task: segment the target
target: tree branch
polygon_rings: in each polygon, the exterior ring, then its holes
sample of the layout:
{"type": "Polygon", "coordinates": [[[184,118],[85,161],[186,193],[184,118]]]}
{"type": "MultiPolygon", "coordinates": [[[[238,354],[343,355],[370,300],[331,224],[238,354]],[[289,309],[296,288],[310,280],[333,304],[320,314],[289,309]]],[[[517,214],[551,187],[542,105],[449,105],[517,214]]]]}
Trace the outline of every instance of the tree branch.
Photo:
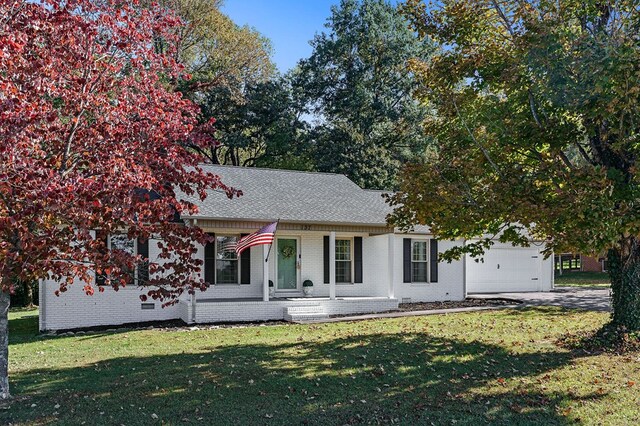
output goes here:
{"type": "Polygon", "coordinates": [[[491,158],[488,152],[477,139],[466,123],[459,110],[456,102],[454,97],[452,97],[452,101],[455,108],[456,112],[468,134],[481,151],[486,159],[491,165],[494,170],[498,175],[503,176],[496,164],[491,158]]]}
{"type": "Polygon", "coordinates": [[[507,30],[512,37],[514,36],[514,32],[510,22],[508,20],[501,8],[495,0],[492,0],[492,3],[495,9],[504,23],[507,30]]]}

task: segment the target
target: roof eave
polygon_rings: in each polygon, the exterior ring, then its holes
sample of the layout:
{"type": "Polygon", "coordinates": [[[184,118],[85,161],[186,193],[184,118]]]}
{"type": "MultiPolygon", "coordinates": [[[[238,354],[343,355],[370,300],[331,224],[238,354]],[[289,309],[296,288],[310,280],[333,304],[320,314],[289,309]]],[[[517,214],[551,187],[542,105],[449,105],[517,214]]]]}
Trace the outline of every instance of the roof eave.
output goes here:
{"type": "MultiPolygon", "coordinates": [[[[317,221],[297,220],[280,219],[281,223],[299,224],[322,225],[356,226],[378,227],[383,228],[391,228],[387,223],[349,222],[317,221]]],[[[185,215],[181,215],[181,219],[195,220],[228,221],[257,222],[270,222],[278,220],[277,218],[249,218],[227,217],[190,216],[185,215]]]]}

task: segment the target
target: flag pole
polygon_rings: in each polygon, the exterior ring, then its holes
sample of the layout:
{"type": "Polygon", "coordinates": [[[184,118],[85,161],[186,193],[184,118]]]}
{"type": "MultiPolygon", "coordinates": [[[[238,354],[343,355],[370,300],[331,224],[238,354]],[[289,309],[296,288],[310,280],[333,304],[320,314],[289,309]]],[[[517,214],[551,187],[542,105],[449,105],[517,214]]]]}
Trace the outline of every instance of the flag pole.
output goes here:
{"type": "MultiPolygon", "coordinates": [[[[272,243],[270,245],[267,255],[265,259],[265,262],[269,262],[268,261],[270,255],[271,249],[273,245],[273,240],[272,243]]],[[[274,231],[274,235],[273,239],[275,242],[275,237],[279,223],[280,219],[278,219],[276,223],[276,227],[274,231]]]]}

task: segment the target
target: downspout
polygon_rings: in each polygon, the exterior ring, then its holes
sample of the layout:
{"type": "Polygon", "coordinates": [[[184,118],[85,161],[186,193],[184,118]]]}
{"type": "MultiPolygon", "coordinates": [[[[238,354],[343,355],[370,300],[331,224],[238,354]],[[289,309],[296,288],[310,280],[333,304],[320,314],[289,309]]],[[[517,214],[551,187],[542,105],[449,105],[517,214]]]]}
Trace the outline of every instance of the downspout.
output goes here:
{"type": "MultiPolygon", "coordinates": [[[[463,259],[463,289],[464,299],[468,298],[467,297],[467,265],[466,267],[467,261],[467,255],[465,252],[463,259]]],[[[466,245],[466,239],[463,239],[463,247],[467,246],[466,245]]]]}
{"type": "MultiPolygon", "coordinates": [[[[555,258],[555,254],[553,251],[550,257],[551,257],[552,260],[551,263],[552,267],[550,268],[551,270],[551,290],[554,290],[555,288],[555,264],[554,260],[555,258]]],[[[561,258],[560,260],[560,265],[561,263],[561,258]]]]}
{"type": "Polygon", "coordinates": [[[195,293],[193,294],[191,294],[191,302],[190,300],[191,306],[191,314],[190,323],[193,324],[196,322],[196,307],[197,303],[196,302],[196,298],[195,293]]]}
{"type": "Polygon", "coordinates": [[[41,332],[46,330],[46,309],[45,296],[44,279],[38,279],[39,304],[39,331],[41,332]]]}

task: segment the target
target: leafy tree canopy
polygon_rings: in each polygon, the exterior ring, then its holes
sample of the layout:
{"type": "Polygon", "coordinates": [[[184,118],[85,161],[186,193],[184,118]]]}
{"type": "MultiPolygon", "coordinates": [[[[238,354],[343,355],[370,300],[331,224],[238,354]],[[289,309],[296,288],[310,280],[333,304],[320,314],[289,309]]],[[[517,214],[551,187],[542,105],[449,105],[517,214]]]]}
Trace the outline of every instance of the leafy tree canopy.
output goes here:
{"type": "Polygon", "coordinates": [[[312,42],[313,52],[311,57],[300,62],[295,84],[304,95],[309,109],[320,120],[313,133],[318,169],[346,174],[357,183],[368,188],[391,188],[395,184],[397,171],[402,163],[423,153],[427,138],[419,129],[427,110],[412,98],[412,92],[417,83],[408,66],[410,58],[426,60],[432,49],[431,43],[417,37],[409,27],[407,20],[386,0],[344,0],[332,9],[332,14],[326,25],[327,31],[316,36],[312,42]]]}
{"type": "Polygon", "coordinates": [[[207,146],[204,150],[191,146],[213,163],[246,166],[263,166],[307,169],[311,167],[305,136],[305,123],[299,119],[303,109],[296,100],[288,79],[278,76],[271,60],[272,50],[270,41],[254,29],[246,26],[240,27],[220,11],[222,0],[164,0],[164,4],[175,9],[185,24],[177,28],[178,49],[177,58],[192,75],[190,79],[182,82],[179,87],[184,94],[202,107],[200,119],[203,123],[215,118],[216,126],[211,135],[220,143],[207,146]]]}
{"type": "Polygon", "coordinates": [[[411,0],[403,7],[418,32],[437,42],[438,52],[428,61],[415,61],[411,68],[420,79],[419,98],[433,107],[435,113],[426,118],[426,134],[434,139],[435,152],[423,162],[410,165],[403,172],[401,190],[393,199],[397,209],[391,220],[400,225],[428,224],[439,238],[480,238],[480,242],[444,254],[449,258],[459,256],[465,251],[478,254],[491,245],[491,238],[527,245],[526,235],[548,241],[548,250],[599,253],[608,252],[613,284],[614,322],[636,329],[640,328],[640,225],[638,172],[637,168],[640,101],[640,14],[636,1],[451,1],[441,5],[411,0]]]}
{"type": "Polygon", "coordinates": [[[176,29],[177,41],[176,60],[184,65],[192,77],[181,85],[181,90],[199,103],[199,96],[208,89],[214,87],[224,87],[228,95],[238,99],[243,98],[244,85],[268,81],[275,74],[275,67],[271,60],[272,48],[269,40],[251,27],[237,25],[226,15],[221,12],[222,0],[163,0],[163,4],[176,12],[184,23],[176,29]]]}
{"type": "Polygon", "coordinates": [[[205,197],[208,189],[221,189],[231,196],[236,192],[223,185],[218,177],[197,167],[203,157],[185,147],[186,143],[202,149],[215,142],[197,125],[198,107],[174,90],[185,70],[175,61],[177,20],[171,12],[154,6],[143,10],[136,0],[79,0],[28,2],[18,0],[0,2],[0,398],[9,397],[7,361],[9,295],[17,284],[47,277],[60,283],[57,293],[63,293],[76,281],[83,282],[87,295],[105,289],[96,285],[96,274],[105,276],[105,284],[115,288],[134,284],[131,270],[146,259],[108,244],[96,235],[121,234],[128,240],[156,238],[162,261],[149,264],[148,296],[170,303],[180,294],[206,288],[203,280],[192,273],[201,267],[202,261],[193,257],[197,244],[207,243],[209,237],[197,227],[188,227],[173,220],[176,213],[195,211],[196,206],[184,200],[181,192],[205,197]]]}
{"type": "Polygon", "coordinates": [[[243,89],[243,99],[232,98],[225,87],[211,88],[206,94],[202,102],[203,115],[216,117],[216,138],[223,143],[209,146],[202,152],[213,164],[222,164],[308,170],[314,167],[307,136],[308,125],[302,116],[304,109],[288,78],[278,77],[265,82],[249,84],[243,89]]]}

